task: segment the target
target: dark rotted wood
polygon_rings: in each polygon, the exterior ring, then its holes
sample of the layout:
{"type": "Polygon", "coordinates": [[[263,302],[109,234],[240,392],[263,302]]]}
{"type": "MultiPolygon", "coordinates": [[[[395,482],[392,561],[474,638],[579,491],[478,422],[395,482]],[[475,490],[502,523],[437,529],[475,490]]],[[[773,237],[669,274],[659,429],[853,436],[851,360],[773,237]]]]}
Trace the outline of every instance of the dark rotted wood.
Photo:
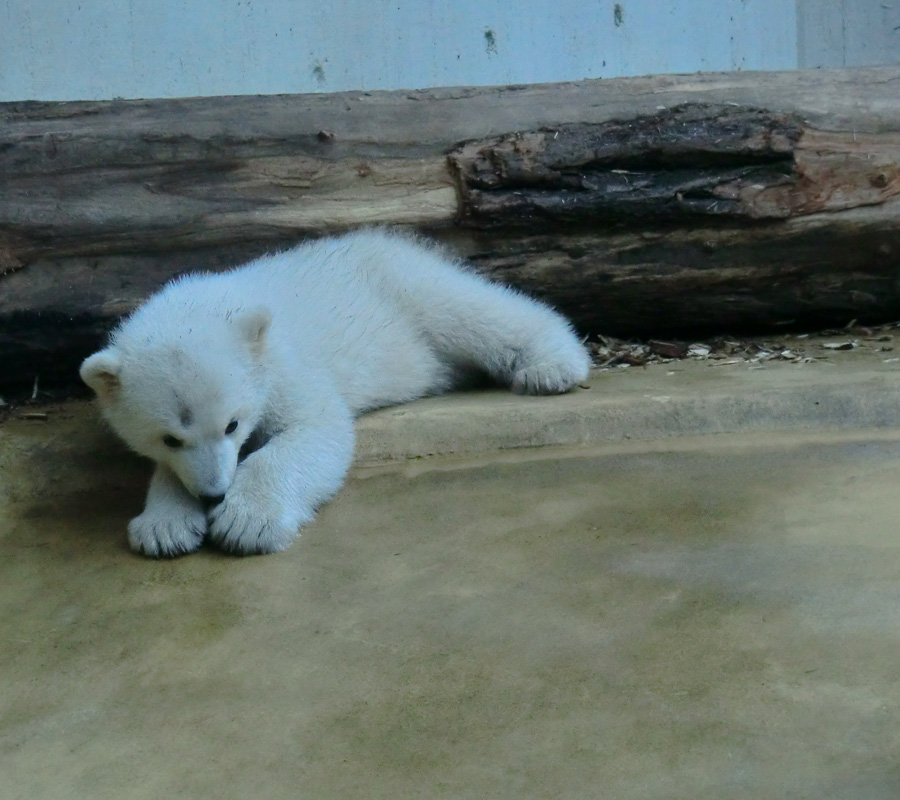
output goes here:
{"type": "Polygon", "coordinates": [[[712,333],[758,333],[765,330],[812,329],[846,324],[854,319],[867,323],[900,319],[900,202],[896,202],[861,220],[847,217],[837,223],[826,214],[747,228],[728,226],[659,229],[637,233],[625,231],[607,235],[585,230],[568,232],[565,236],[491,231],[456,231],[451,236],[454,246],[485,272],[547,299],[571,317],[579,329],[588,334],[606,333],[626,337],[706,335],[712,333]]]}
{"type": "Polygon", "coordinates": [[[794,152],[805,128],[797,115],[771,113],[761,109],[690,103],[644,117],[603,123],[562,125],[531,132],[517,132],[463,145],[449,155],[458,173],[462,198],[461,219],[472,226],[532,225],[543,222],[581,223],[603,221],[664,221],[694,216],[789,217],[792,208],[757,208],[749,199],[766,188],[795,184],[800,179],[794,168],[794,152]]]}
{"type": "Polygon", "coordinates": [[[620,223],[650,225],[671,222],[686,224],[701,217],[741,218],[749,220],[778,219],[881,203],[900,194],[900,138],[896,132],[877,136],[819,131],[805,124],[798,115],[730,105],[686,104],[652,115],[605,123],[564,125],[467,142],[448,156],[458,175],[461,197],[460,222],[470,227],[524,227],[551,224],[620,223]]]}
{"type": "Polygon", "coordinates": [[[900,317],[900,67],[855,70],[658,76],[537,86],[436,89],[422,91],[108,102],[0,104],[0,391],[75,382],[77,365],[117,319],[172,275],[193,269],[221,268],[312,235],[374,222],[414,226],[445,240],[490,274],[548,299],[573,318],[584,332],[658,336],[695,331],[758,330],[787,323],[807,326],[900,317]]]}

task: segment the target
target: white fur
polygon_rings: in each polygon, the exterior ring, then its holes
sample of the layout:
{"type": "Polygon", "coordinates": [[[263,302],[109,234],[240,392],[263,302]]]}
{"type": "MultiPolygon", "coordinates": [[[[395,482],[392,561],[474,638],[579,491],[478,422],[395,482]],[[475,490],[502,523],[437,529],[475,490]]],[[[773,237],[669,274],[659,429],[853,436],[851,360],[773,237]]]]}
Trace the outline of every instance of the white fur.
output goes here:
{"type": "Polygon", "coordinates": [[[130,547],[151,556],[169,556],[196,550],[206,537],[225,549],[240,553],[270,552],[285,548],[318,506],[338,489],[350,464],[353,447],[353,418],[366,410],[446,391],[470,373],[479,372],[519,393],[562,393],[586,377],[590,361],[567,322],[548,307],[472,274],[423,241],[377,231],[364,231],[307,244],[222,274],[191,275],[171,283],[130,316],[113,332],[109,346],[84,361],[81,378],[96,391],[108,422],[133,449],[157,462],[144,511],[129,524],[130,547]]]}

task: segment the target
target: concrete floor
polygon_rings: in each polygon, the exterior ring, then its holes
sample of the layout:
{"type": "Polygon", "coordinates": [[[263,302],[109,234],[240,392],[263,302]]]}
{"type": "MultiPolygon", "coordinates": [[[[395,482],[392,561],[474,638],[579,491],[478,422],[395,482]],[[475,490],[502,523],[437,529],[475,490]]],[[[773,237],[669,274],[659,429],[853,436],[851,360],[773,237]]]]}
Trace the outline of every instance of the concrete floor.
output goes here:
{"type": "MultiPolygon", "coordinates": [[[[900,500],[900,413],[889,405],[900,373],[878,374],[875,366],[856,375],[856,385],[886,389],[868,394],[867,430],[855,430],[853,417],[792,431],[758,415],[763,387],[795,391],[797,366],[752,377],[760,391],[732,395],[734,420],[752,420],[753,432],[622,442],[602,419],[593,438],[587,410],[574,423],[570,409],[583,405],[606,389],[634,413],[646,379],[677,399],[663,368],[626,379],[597,378],[590,393],[545,402],[545,419],[559,413],[559,447],[425,458],[363,467],[299,540],[283,554],[241,560],[210,551],[174,561],[154,562],[130,555],[124,547],[124,523],[140,506],[146,469],[100,433],[84,403],[51,407],[46,420],[9,419],[0,429],[0,797],[5,798],[441,798],[816,798],[896,799],[900,794],[900,546],[896,521],[900,500]]],[[[371,463],[402,448],[404,421],[427,440],[425,419],[494,410],[492,436],[531,401],[493,393],[429,401],[376,415],[361,424],[361,454],[371,463]]],[[[815,408],[848,408],[830,373],[807,372],[802,397],[820,385],[815,408]]],[[[646,405],[681,418],[711,391],[698,376],[674,407],[651,393],[646,405]]],[[[447,449],[474,450],[474,440],[447,449]]]]}

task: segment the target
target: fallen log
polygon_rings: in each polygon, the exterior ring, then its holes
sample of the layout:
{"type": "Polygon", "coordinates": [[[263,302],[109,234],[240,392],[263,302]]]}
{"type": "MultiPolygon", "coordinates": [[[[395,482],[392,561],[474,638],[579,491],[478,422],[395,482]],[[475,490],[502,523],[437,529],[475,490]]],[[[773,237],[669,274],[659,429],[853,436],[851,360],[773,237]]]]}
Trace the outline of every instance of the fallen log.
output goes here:
{"type": "Polygon", "coordinates": [[[900,68],[655,76],[554,85],[272,97],[203,98],[180,100],[0,104],[0,388],[31,386],[36,374],[47,384],[73,379],[76,364],[117,318],[170,276],[191,269],[221,268],[304,237],[363,224],[413,225],[445,240],[491,274],[547,298],[572,317],[584,332],[664,336],[687,331],[762,330],[781,323],[808,326],[900,317],[900,68]]]}

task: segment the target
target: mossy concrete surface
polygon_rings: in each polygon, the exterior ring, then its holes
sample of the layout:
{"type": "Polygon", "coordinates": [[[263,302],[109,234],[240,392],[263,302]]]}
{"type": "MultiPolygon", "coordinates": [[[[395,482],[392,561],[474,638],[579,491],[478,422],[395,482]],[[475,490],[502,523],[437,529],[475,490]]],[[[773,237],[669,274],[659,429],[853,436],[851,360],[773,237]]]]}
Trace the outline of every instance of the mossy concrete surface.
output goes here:
{"type": "Polygon", "coordinates": [[[359,464],[345,487],[286,553],[241,559],[206,550],[174,561],[150,561],[128,553],[123,541],[127,519],[139,510],[148,469],[103,431],[90,404],[74,402],[11,414],[0,428],[0,790],[2,798],[479,798],[810,798],[892,799],[900,795],[900,534],[900,369],[875,356],[830,363],[714,366],[686,362],[597,375],[586,388],[559,398],[517,398],[495,391],[438,398],[373,414],[360,422],[359,464]]]}

